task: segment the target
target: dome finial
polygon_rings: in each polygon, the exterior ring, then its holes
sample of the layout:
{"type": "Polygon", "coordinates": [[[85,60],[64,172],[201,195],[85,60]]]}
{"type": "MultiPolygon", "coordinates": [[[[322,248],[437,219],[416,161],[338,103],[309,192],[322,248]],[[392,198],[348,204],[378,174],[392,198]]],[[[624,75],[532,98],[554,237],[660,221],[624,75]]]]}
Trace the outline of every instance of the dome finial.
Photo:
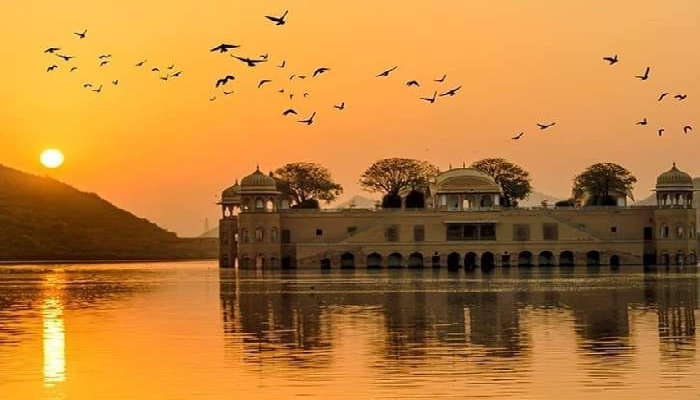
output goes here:
{"type": "Polygon", "coordinates": [[[256,171],[259,172],[260,171],[259,164],[260,163],[256,164],[256,171]]]}
{"type": "Polygon", "coordinates": [[[673,168],[676,168],[676,163],[674,160],[673,164],[673,168]]]}

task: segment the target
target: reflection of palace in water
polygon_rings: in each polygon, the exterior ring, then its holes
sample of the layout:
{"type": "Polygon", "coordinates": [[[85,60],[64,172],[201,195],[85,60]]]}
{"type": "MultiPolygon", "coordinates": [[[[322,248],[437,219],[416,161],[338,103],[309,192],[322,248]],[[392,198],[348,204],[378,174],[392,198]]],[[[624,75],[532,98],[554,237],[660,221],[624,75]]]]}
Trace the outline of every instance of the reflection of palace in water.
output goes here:
{"type": "Polygon", "coordinates": [[[316,210],[290,208],[290,197],[285,183],[258,170],[224,191],[220,202],[223,214],[219,224],[220,266],[256,269],[283,267],[305,269],[406,267],[461,268],[544,265],[693,265],[697,264],[696,211],[693,207],[693,182],[691,176],[674,167],[658,177],[656,186],[657,206],[627,206],[627,193],[615,194],[617,205],[604,207],[573,207],[501,208],[501,188],[490,176],[471,168],[454,168],[439,174],[427,185],[401,194],[400,208],[316,210]]]}
{"type": "MultiPolygon", "coordinates": [[[[695,313],[698,309],[698,281],[694,274],[686,278],[664,279],[653,273],[647,273],[639,285],[562,290],[555,287],[538,287],[536,283],[522,287],[530,276],[519,276],[515,288],[512,279],[504,279],[504,287],[499,286],[498,281],[480,280],[477,286],[460,291],[445,285],[431,286],[431,271],[416,272],[425,279],[408,279],[413,271],[404,271],[392,278],[405,283],[380,286],[386,291],[343,290],[344,284],[296,283],[292,275],[278,279],[280,275],[268,276],[263,279],[251,279],[230,270],[221,270],[221,300],[225,333],[227,337],[241,340],[251,361],[264,357],[267,351],[294,364],[314,355],[314,351],[333,347],[336,334],[332,316],[338,313],[364,316],[381,325],[382,353],[386,359],[442,347],[479,349],[482,355],[503,358],[528,356],[531,333],[522,318],[534,310],[542,314],[559,315],[563,312],[571,322],[570,331],[577,339],[577,346],[591,356],[612,357],[635,351],[635,345],[631,341],[631,312],[656,315],[658,322],[659,349],[662,355],[678,355],[686,349],[692,353],[679,355],[694,357],[695,346],[682,345],[695,342],[695,313]],[[319,290],[312,290],[310,285],[315,285],[319,290]]],[[[443,271],[434,275],[446,278],[443,271]]],[[[343,334],[354,335],[344,330],[343,334]]]]}

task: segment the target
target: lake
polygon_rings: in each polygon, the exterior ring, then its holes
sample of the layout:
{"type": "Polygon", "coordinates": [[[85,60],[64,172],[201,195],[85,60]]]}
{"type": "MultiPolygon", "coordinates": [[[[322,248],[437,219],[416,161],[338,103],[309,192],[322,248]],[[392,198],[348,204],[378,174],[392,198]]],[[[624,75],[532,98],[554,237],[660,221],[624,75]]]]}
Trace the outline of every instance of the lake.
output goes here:
{"type": "Polygon", "coordinates": [[[255,271],[220,270],[215,262],[158,263],[0,267],[0,399],[281,399],[297,397],[326,399],[405,398],[493,398],[546,399],[655,398],[700,399],[700,369],[696,340],[700,275],[696,267],[644,270],[634,267],[610,268],[512,268],[483,271],[407,270],[255,271]]]}

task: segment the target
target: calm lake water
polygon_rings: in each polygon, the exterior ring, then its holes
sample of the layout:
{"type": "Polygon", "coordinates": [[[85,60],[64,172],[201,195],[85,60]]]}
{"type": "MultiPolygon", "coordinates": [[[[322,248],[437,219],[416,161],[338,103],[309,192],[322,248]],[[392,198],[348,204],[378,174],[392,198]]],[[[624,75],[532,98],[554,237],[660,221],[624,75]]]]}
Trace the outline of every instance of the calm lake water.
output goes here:
{"type": "Polygon", "coordinates": [[[495,398],[544,399],[549,398],[700,399],[700,369],[696,341],[700,274],[697,268],[646,271],[634,267],[615,271],[606,268],[509,268],[489,273],[439,270],[247,271],[219,270],[214,262],[0,267],[0,399],[280,399],[296,397],[331,399],[400,398],[495,398]]]}

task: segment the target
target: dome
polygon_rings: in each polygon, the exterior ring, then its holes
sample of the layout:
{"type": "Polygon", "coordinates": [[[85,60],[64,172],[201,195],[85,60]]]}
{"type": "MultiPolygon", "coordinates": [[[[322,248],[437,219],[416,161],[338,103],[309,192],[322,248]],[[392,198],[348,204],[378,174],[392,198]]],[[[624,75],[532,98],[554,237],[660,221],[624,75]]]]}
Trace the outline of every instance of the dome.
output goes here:
{"type": "Polygon", "coordinates": [[[501,193],[501,188],[492,177],[474,168],[456,168],[442,173],[435,178],[436,193],[501,193]]]}
{"type": "Polygon", "coordinates": [[[236,203],[240,202],[241,187],[236,179],[235,184],[224,190],[221,195],[221,203],[236,203]]]}
{"type": "Polygon", "coordinates": [[[693,189],[693,181],[692,177],[688,174],[678,169],[674,163],[672,168],[658,176],[656,185],[657,189],[693,189]]]}
{"type": "Polygon", "coordinates": [[[277,193],[277,183],[274,178],[263,173],[257,168],[255,172],[243,178],[241,182],[241,193],[277,193]]]}

